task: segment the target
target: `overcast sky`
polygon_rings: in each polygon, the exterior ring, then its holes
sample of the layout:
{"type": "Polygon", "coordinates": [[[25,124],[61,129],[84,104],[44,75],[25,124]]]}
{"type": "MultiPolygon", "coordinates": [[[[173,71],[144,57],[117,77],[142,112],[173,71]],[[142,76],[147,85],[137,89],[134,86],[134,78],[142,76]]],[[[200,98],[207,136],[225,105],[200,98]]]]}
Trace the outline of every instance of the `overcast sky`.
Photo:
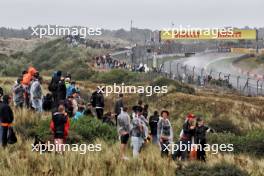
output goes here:
{"type": "Polygon", "coordinates": [[[129,29],[131,18],[133,21],[133,26],[140,28],[144,28],[159,29],[167,27],[171,27],[172,21],[177,26],[181,25],[185,26],[189,25],[192,27],[215,27],[232,26],[241,27],[246,26],[255,27],[264,27],[264,0],[129,0],[42,0],[0,0],[0,26],[18,28],[32,26],[40,24],[69,25],[78,25],[90,27],[100,27],[110,29],[115,29],[122,28],[129,29]]]}

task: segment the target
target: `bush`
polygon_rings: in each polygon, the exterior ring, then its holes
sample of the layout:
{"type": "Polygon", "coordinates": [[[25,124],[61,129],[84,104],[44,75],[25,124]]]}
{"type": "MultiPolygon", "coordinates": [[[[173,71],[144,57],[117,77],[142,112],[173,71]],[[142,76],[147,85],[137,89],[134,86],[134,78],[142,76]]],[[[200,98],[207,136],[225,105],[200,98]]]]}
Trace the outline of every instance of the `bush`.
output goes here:
{"type": "Polygon", "coordinates": [[[138,77],[140,73],[131,72],[126,70],[116,69],[115,69],[108,72],[101,72],[96,74],[92,76],[91,81],[93,81],[99,83],[112,84],[117,83],[115,84],[120,84],[124,83],[127,84],[133,83],[139,81],[138,77]]]}
{"type": "MultiPolygon", "coordinates": [[[[89,143],[94,141],[97,139],[101,139],[111,143],[117,139],[117,131],[115,127],[110,126],[107,124],[101,122],[101,121],[91,117],[87,117],[85,116],[81,118],[75,121],[76,120],[71,120],[70,124],[70,128],[69,135],[67,139],[68,144],[69,143],[78,143],[85,142],[89,143]]],[[[33,137],[37,134],[41,139],[46,140],[50,140],[52,139],[52,135],[49,126],[50,122],[50,118],[45,120],[41,120],[30,132],[29,136],[33,137]]]]}
{"type": "Polygon", "coordinates": [[[216,132],[225,133],[227,132],[236,134],[237,135],[243,134],[242,133],[241,129],[230,120],[226,118],[214,118],[209,122],[209,126],[215,130],[216,132]]]}
{"type": "Polygon", "coordinates": [[[151,84],[153,86],[173,86],[173,87],[175,91],[184,93],[193,94],[195,93],[195,89],[192,87],[186,84],[181,83],[177,81],[162,77],[159,77],[155,79],[151,84]]]}
{"type": "Polygon", "coordinates": [[[264,149],[263,151],[264,145],[264,141],[263,139],[264,131],[251,131],[246,134],[247,135],[240,136],[230,133],[219,133],[209,134],[208,137],[208,143],[213,144],[233,144],[234,150],[233,152],[236,154],[243,153],[256,156],[257,157],[263,157],[264,155],[264,149]]]}
{"type": "Polygon", "coordinates": [[[116,128],[109,125],[105,123],[103,123],[99,120],[92,117],[88,117],[84,116],[76,121],[73,121],[71,127],[71,131],[74,131],[81,136],[87,142],[92,142],[98,138],[109,142],[112,142],[116,140],[118,135],[117,132],[116,128]]]}

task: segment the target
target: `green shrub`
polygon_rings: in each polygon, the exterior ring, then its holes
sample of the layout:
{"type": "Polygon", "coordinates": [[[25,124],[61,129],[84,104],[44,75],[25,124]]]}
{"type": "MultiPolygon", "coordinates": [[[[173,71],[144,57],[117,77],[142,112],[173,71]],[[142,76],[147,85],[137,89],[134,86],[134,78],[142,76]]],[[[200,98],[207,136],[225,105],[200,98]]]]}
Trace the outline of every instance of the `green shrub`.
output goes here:
{"type": "Polygon", "coordinates": [[[214,118],[209,122],[209,126],[215,130],[216,132],[225,133],[227,132],[236,134],[237,135],[241,135],[242,133],[241,128],[240,130],[239,126],[235,125],[230,119],[226,118],[214,118]]]}
{"type": "Polygon", "coordinates": [[[98,83],[112,84],[116,83],[117,84],[123,84],[121,83],[129,84],[140,81],[139,80],[138,77],[140,77],[139,73],[132,72],[125,70],[117,69],[115,69],[108,72],[99,72],[96,74],[92,76],[91,80],[98,83]]]}
{"type": "Polygon", "coordinates": [[[264,155],[264,149],[263,151],[264,145],[264,138],[263,140],[264,131],[251,131],[246,134],[247,135],[238,136],[234,134],[230,133],[217,133],[209,134],[208,137],[208,143],[213,144],[233,144],[234,150],[233,152],[236,154],[243,153],[256,156],[257,157],[263,157],[264,155]]]}
{"type": "Polygon", "coordinates": [[[99,120],[91,117],[87,117],[85,116],[75,121],[72,121],[71,127],[71,131],[74,131],[81,136],[82,136],[83,139],[88,142],[92,142],[96,139],[98,138],[109,142],[112,142],[116,140],[118,135],[117,136],[117,132],[116,128],[109,125],[105,123],[103,123],[99,120]]]}
{"type": "MultiPolygon", "coordinates": [[[[77,120],[71,120],[70,125],[69,135],[67,138],[67,142],[70,143],[78,143],[85,142],[89,143],[95,141],[93,140],[100,139],[105,140],[105,141],[110,143],[115,141],[117,138],[117,131],[115,127],[110,126],[107,124],[101,122],[101,121],[91,117],[88,117],[84,116],[77,120]]],[[[28,136],[35,137],[33,136],[38,135],[41,139],[46,140],[50,140],[52,139],[52,135],[49,126],[50,128],[50,119],[46,119],[44,120],[40,120],[37,125],[32,128],[33,129],[28,131],[28,136]]]]}
{"type": "Polygon", "coordinates": [[[177,81],[162,77],[159,77],[155,79],[151,84],[153,86],[173,86],[175,91],[184,93],[193,94],[195,93],[195,89],[192,87],[186,84],[181,83],[177,81]]]}

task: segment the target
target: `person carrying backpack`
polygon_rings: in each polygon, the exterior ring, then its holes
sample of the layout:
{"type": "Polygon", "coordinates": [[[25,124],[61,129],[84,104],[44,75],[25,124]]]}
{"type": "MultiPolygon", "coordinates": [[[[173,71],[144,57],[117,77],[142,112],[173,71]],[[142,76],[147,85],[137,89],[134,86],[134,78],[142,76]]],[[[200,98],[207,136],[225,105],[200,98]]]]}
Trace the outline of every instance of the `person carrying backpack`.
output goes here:
{"type": "Polygon", "coordinates": [[[159,119],[159,116],[158,111],[155,111],[153,115],[151,116],[150,116],[149,120],[149,124],[151,133],[152,141],[153,144],[158,144],[159,142],[157,135],[157,131],[159,119]]]}
{"type": "Polygon", "coordinates": [[[157,134],[160,143],[161,151],[161,156],[168,156],[169,152],[168,149],[167,149],[172,142],[173,140],[173,132],[171,124],[169,120],[169,112],[165,110],[164,109],[161,113],[161,118],[158,123],[157,134]]]}
{"type": "MultiPolygon", "coordinates": [[[[13,120],[14,120],[13,112],[10,106],[9,105],[12,100],[12,98],[8,95],[4,95],[3,97],[3,101],[0,101],[0,128],[1,128],[0,142],[4,148],[5,147],[6,147],[8,143],[8,134],[9,128],[11,128],[13,120]]],[[[0,97],[2,93],[0,89],[0,97]]]]}
{"type": "Polygon", "coordinates": [[[70,124],[69,118],[66,112],[65,113],[65,108],[64,104],[59,104],[57,111],[52,114],[52,119],[50,123],[50,128],[53,134],[54,140],[54,144],[56,145],[56,149],[59,149],[55,152],[57,152],[61,153],[62,151],[62,144],[64,144],[66,140],[67,135],[68,136],[70,124]]]}

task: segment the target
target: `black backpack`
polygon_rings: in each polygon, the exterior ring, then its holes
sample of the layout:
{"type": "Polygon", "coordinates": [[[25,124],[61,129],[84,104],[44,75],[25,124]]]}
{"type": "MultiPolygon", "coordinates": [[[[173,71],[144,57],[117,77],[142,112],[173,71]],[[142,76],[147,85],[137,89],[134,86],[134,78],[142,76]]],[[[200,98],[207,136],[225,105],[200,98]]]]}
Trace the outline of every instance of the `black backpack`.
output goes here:
{"type": "Polygon", "coordinates": [[[43,101],[43,105],[41,106],[43,106],[43,110],[46,111],[48,111],[52,109],[54,102],[53,103],[53,98],[51,94],[47,93],[48,94],[44,97],[43,101]]]}

